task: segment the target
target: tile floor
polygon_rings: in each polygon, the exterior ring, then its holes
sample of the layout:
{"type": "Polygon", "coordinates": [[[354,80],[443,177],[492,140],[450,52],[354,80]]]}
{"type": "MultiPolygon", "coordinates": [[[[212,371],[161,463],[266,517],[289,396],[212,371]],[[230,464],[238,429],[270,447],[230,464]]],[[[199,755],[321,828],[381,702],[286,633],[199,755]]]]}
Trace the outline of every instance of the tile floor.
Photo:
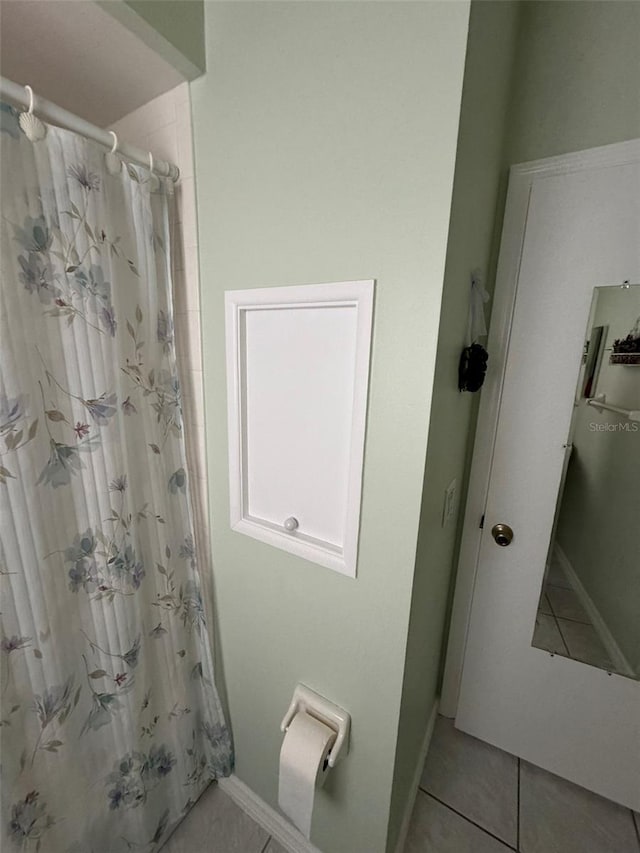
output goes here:
{"type": "Polygon", "coordinates": [[[163,847],[161,853],[286,853],[283,849],[270,838],[269,834],[229,798],[215,782],[203,794],[163,847]]]}
{"type": "Polygon", "coordinates": [[[532,643],[537,648],[587,663],[614,672],[615,668],[604,646],[557,559],[552,557],[545,579],[538,609],[532,643]]]}
{"type": "MultiPolygon", "coordinates": [[[[527,763],[455,729],[451,720],[439,717],[437,723],[418,792],[404,853],[585,853],[640,853],[640,815],[527,763]]],[[[237,806],[215,783],[205,793],[163,848],[163,853],[285,853],[284,849],[237,806]]],[[[338,853],[353,853],[346,847],[338,853]]]]}
{"type": "Polygon", "coordinates": [[[421,780],[405,853],[506,853],[510,850],[520,853],[640,853],[640,817],[629,810],[549,773],[455,729],[452,721],[439,717],[421,780]]]}

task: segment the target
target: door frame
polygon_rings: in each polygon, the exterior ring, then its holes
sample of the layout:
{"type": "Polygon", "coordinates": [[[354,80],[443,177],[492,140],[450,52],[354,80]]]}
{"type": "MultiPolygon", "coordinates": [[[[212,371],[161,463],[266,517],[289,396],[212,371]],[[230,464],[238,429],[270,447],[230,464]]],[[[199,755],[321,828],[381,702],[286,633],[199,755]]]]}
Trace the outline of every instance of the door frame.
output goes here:
{"type": "Polygon", "coordinates": [[[456,717],[469,623],[476,579],[482,532],[481,525],[487,498],[504,381],[517,288],[532,189],[536,181],[544,178],[636,162],[640,159],[640,138],[586,150],[514,165],[510,169],[493,304],[487,348],[490,355],[487,377],[481,394],[462,532],[439,712],[450,718],[456,717]]]}

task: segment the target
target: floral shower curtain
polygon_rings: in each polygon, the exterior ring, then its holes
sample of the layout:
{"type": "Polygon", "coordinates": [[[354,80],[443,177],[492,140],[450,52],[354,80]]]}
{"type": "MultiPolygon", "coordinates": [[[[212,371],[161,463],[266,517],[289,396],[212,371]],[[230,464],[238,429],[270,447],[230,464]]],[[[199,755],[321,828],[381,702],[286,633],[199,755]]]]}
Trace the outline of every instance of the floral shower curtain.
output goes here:
{"type": "Polygon", "coordinates": [[[196,566],[173,335],[169,225],[170,185],[72,133],[49,126],[44,140],[32,142],[21,132],[14,109],[2,104],[0,133],[2,190],[0,340],[0,527],[2,811],[2,849],[62,853],[155,852],[211,779],[231,773],[231,745],[214,683],[210,646],[196,566]]]}

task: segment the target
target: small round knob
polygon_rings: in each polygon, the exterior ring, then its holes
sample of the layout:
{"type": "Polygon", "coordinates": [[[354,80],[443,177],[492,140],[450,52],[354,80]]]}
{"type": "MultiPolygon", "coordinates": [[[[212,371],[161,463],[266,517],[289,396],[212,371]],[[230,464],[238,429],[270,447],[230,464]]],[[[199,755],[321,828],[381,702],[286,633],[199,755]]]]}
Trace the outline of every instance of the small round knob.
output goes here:
{"type": "Polygon", "coordinates": [[[493,527],[491,532],[494,539],[497,544],[502,547],[506,547],[512,542],[514,534],[512,529],[506,524],[502,523],[498,523],[493,527]]]}
{"type": "Polygon", "coordinates": [[[298,521],[295,517],[288,517],[284,522],[284,526],[287,531],[292,532],[296,530],[299,526],[298,521]]]}

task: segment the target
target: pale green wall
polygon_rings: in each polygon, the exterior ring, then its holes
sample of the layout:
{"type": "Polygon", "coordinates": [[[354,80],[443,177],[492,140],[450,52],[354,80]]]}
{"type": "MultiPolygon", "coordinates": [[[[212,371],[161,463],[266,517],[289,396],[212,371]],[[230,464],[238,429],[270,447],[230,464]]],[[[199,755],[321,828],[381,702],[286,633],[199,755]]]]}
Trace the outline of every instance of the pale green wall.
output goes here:
{"type": "MultiPolygon", "coordinates": [[[[572,441],[574,448],[568,470],[558,523],[557,540],[593,602],[632,668],[640,675],[640,537],[637,532],[640,513],[640,426],[610,412],[599,413],[583,401],[576,413],[576,425],[572,441]],[[611,431],[598,431],[593,425],[615,428],[611,431]],[[618,425],[625,425],[629,431],[621,430],[618,425]]],[[[605,347],[610,348],[615,338],[625,338],[640,313],[640,286],[627,290],[614,287],[599,288],[597,307],[592,325],[609,325],[605,347]]],[[[607,402],[626,408],[640,411],[640,368],[611,364],[606,350],[595,393],[606,394],[607,402]]]]}
{"type": "Polygon", "coordinates": [[[124,2],[171,43],[201,71],[205,70],[204,6],[203,0],[124,0],[124,2]]]}
{"type": "Polygon", "coordinates": [[[470,424],[479,396],[457,391],[459,353],[466,344],[468,299],[471,271],[479,267],[492,284],[496,210],[501,208],[506,180],[503,145],[518,22],[517,2],[472,2],[450,226],[427,457],[414,582],[396,766],[393,818],[396,825],[401,821],[437,689],[448,596],[457,537],[458,512],[446,528],[441,527],[444,491],[455,477],[461,492],[465,486],[465,459],[470,424]]]}
{"type": "MultiPolygon", "coordinates": [[[[454,475],[464,488],[469,424],[473,430],[476,402],[455,390],[457,356],[464,337],[468,272],[475,265],[485,268],[492,287],[493,216],[502,206],[504,165],[639,136],[636,76],[640,3],[520,3],[522,18],[504,148],[500,139],[515,22],[513,4],[481,2],[474,11],[472,50],[465,112],[447,268],[410,631],[406,633],[423,445],[433,369],[433,341],[437,326],[442,239],[455,126],[454,105],[465,25],[458,19],[447,24],[456,32],[446,35],[439,4],[251,4],[208,4],[207,41],[212,74],[193,85],[196,132],[209,443],[218,605],[240,776],[269,802],[275,803],[279,720],[295,681],[301,678],[351,709],[355,715],[354,750],[319,803],[313,838],[327,852],[378,851],[386,821],[401,682],[403,695],[389,845],[397,831],[412,765],[435,689],[447,585],[456,546],[454,528],[439,529],[443,490],[454,475]],[[360,576],[355,583],[228,531],[222,292],[226,288],[368,276],[379,280],[366,460],[360,576]],[[334,633],[346,627],[349,638],[341,648],[334,633]],[[450,96],[444,110],[432,98],[450,96]]],[[[451,3],[445,15],[462,15],[451,3]]]]}
{"type": "Polygon", "coordinates": [[[571,0],[552,2],[524,2],[511,112],[509,117],[508,158],[512,164],[621,141],[640,136],[640,2],[571,0]]]}
{"type": "Polygon", "coordinates": [[[276,805],[281,718],[299,679],[348,709],[353,715],[352,751],[318,795],[311,840],[326,853],[381,853],[385,851],[439,316],[468,19],[467,3],[242,3],[206,4],[207,75],[192,84],[198,203],[207,429],[217,609],[239,777],[271,805],[276,805]],[[377,280],[358,577],[352,580],[229,530],[223,293],[226,289],[370,278],[377,280]]]}

